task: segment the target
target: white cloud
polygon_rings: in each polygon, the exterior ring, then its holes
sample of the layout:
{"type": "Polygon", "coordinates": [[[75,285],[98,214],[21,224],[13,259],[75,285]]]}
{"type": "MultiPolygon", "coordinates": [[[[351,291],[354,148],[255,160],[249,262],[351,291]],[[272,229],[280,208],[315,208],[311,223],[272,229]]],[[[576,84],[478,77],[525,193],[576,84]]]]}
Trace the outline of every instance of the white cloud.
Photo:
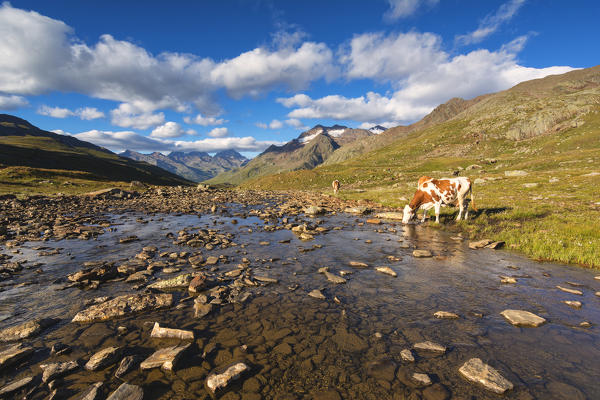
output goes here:
{"type": "Polygon", "coordinates": [[[268,127],[269,126],[265,123],[260,122],[256,122],[255,125],[256,126],[263,129],[267,129],[268,127]]]}
{"type": "Polygon", "coordinates": [[[455,38],[457,42],[467,45],[481,42],[488,36],[497,31],[501,24],[511,19],[525,2],[525,0],[511,0],[506,3],[502,4],[494,14],[487,15],[480,23],[477,29],[474,31],[464,35],[460,35],[455,38]]]}
{"type": "Polygon", "coordinates": [[[195,124],[203,126],[220,125],[225,123],[229,121],[222,119],[218,119],[214,117],[205,117],[200,114],[196,115],[198,116],[192,118],[190,117],[184,117],[184,121],[188,124],[195,124]]]}
{"type": "Polygon", "coordinates": [[[283,123],[280,121],[276,119],[275,119],[270,122],[269,127],[271,129],[280,129],[283,127],[283,123]]]}
{"type": "Polygon", "coordinates": [[[183,136],[187,134],[195,134],[195,131],[191,130],[185,131],[178,123],[169,121],[162,125],[157,127],[151,132],[150,137],[157,138],[173,138],[183,136]]]}
{"type": "Polygon", "coordinates": [[[308,127],[303,124],[299,119],[293,118],[289,118],[291,119],[286,119],[284,122],[288,125],[294,127],[294,128],[304,130],[308,129],[308,127]]]}
{"type": "Polygon", "coordinates": [[[95,108],[90,107],[80,108],[74,111],[66,108],[56,107],[52,107],[45,105],[43,105],[38,108],[37,112],[38,114],[52,117],[57,118],[65,118],[69,117],[74,116],[78,117],[83,120],[91,120],[100,118],[105,117],[105,114],[101,111],[95,108]]]}
{"type": "Polygon", "coordinates": [[[483,94],[507,89],[523,81],[571,71],[573,67],[561,66],[537,69],[524,67],[517,63],[517,54],[523,47],[527,38],[520,36],[497,51],[477,50],[451,57],[440,49],[441,39],[432,34],[410,34],[408,41],[415,53],[410,56],[415,59],[434,60],[430,62],[397,62],[398,54],[389,49],[406,43],[407,36],[392,34],[386,37],[376,33],[354,37],[353,42],[361,45],[351,45],[343,56],[348,62],[348,75],[354,77],[366,77],[390,81],[396,91],[386,95],[370,92],[363,96],[353,98],[337,95],[331,95],[316,99],[303,94],[276,100],[287,108],[294,108],[287,115],[291,118],[302,118],[348,120],[380,124],[388,122],[409,123],[418,120],[438,105],[454,97],[470,98],[483,94]],[[369,64],[374,58],[379,66],[369,64]],[[419,57],[419,51],[425,54],[419,57]]]}
{"type": "Polygon", "coordinates": [[[387,21],[394,21],[400,18],[406,17],[414,14],[421,4],[426,3],[430,6],[437,4],[440,0],[425,0],[427,1],[419,0],[387,0],[390,8],[386,12],[384,15],[384,19],[387,21]]]}
{"type": "Polygon", "coordinates": [[[5,110],[11,110],[26,106],[30,103],[23,97],[14,95],[4,95],[0,94],[0,109],[5,110]]]}
{"type": "Polygon", "coordinates": [[[215,138],[222,138],[228,135],[228,129],[225,127],[219,127],[212,129],[208,134],[208,136],[215,138]]]}
{"type": "Polygon", "coordinates": [[[209,138],[193,141],[175,141],[163,139],[146,137],[131,131],[123,131],[117,132],[93,130],[72,135],[78,139],[88,141],[116,152],[120,152],[128,149],[136,151],[159,151],[163,152],[174,151],[197,151],[214,152],[232,149],[239,151],[257,152],[262,151],[273,144],[280,145],[284,143],[273,141],[258,141],[252,137],[209,138]]]}
{"type": "Polygon", "coordinates": [[[163,113],[140,112],[138,108],[128,103],[122,103],[117,109],[111,110],[111,124],[122,127],[130,127],[136,129],[146,129],[157,126],[164,123],[165,118],[163,113]]]}

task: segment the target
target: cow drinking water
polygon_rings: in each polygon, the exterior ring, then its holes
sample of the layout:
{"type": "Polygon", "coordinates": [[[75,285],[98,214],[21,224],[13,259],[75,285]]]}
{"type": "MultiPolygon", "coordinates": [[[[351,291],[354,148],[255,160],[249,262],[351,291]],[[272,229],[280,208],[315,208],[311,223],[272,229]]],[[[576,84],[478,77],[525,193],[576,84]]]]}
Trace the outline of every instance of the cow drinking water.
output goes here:
{"type": "Polygon", "coordinates": [[[334,180],[332,183],[332,186],[334,194],[337,195],[338,192],[340,187],[340,182],[338,180],[334,180]]]}
{"type": "Polygon", "coordinates": [[[415,193],[411,202],[404,207],[403,219],[402,222],[406,224],[415,217],[418,209],[424,209],[422,220],[423,223],[429,209],[434,208],[436,217],[436,223],[439,223],[439,213],[442,205],[451,205],[458,202],[459,212],[456,220],[460,220],[464,210],[464,219],[468,218],[468,211],[467,196],[470,192],[473,209],[476,210],[474,204],[472,189],[472,185],[470,179],[464,177],[436,179],[425,176],[419,179],[417,191],[415,193]]]}

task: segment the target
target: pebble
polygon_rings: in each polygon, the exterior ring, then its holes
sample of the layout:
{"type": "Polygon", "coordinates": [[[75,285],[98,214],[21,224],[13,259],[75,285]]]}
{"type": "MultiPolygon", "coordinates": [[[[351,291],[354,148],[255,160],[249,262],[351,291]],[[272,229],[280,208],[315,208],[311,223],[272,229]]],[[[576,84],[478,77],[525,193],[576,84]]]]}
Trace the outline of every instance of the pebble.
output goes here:
{"type": "Polygon", "coordinates": [[[564,292],[576,295],[583,295],[583,292],[579,290],[573,289],[565,288],[561,286],[557,285],[556,288],[564,292]]]}
{"type": "Polygon", "coordinates": [[[206,386],[214,395],[218,390],[226,388],[232,381],[237,380],[246,372],[250,370],[249,366],[242,362],[240,362],[235,364],[228,367],[223,373],[217,374],[214,373],[208,376],[206,380],[206,386]]]}
{"type": "Polygon", "coordinates": [[[381,267],[376,267],[376,270],[379,272],[389,275],[393,277],[397,277],[397,273],[390,268],[391,267],[383,266],[379,266],[381,267]]]}
{"type": "Polygon", "coordinates": [[[349,266],[356,268],[367,268],[368,266],[369,265],[363,262],[353,261],[349,261],[349,266]]]}
{"type": "Polygon", "coordinates": [[[411,350],[407,349],[403,349],[400,353],[401,357],[403,361],[412,362],[416,361],[415,360],[414,356],[411,350]]]}
{"type": "Polygon", "coordinates": [[[422,342],[414,344],[413,348],[414,348],[418,350],[429,351],[439,353],[445,353],[447,349],[446,348],[445,346],[429,341],[425,341],[427,342],[422,342]]]}
{"type": "Polygon", "coordinates": [[[414,250],[412,254],[413,254],[413,257],[419,258],[423,258],[432,257],[432,255],[431,251],[427,250],[414,250]]]}
{"type": "Polygon", "coordinates": [[[413,373],[412,377],[415,382],[422,386],[427,386],[431,385],[432,382],[430,378],[427,374],[419,373],[413,373]]]}
{"type": "Polygon", "coordinates": [[[467,379],[472,382],[480,384],[486,389],[496,393],[501,394],[513,388],[513,384],[502,376],[499,372],[490,366],[484,363],[478,358],[472,358],[460,367],[459,372],[467,379]]]}
{"type": "Polygon", "coordinates": [[[333,283],[338,284],[343,284],[347,282],[346,279],[343,278],[339,276],[333,274],[327,271],[325,271],[324,274],[326,276],[327,280],[333,283]]]}
{"type": "Polygon", "coordinates": [[[544,318],[530,312],[522,310],[514,310],[508,309],[501,312],[500,314],[505,318],[512,324],[516,326],[523,327],[537,327],[545,323],[546,321],[544,318]]]}
{"type": "Polygon", "coordinates": [[[501,280],[501,283],[506,284],[516,284],[518,280],[513,277],[505,276],[500,276],[501,280]]]}
{"type": "Polygon", "coordinates": [[[582,307],[582,303],[579,301],[574,301],[564,300],[562,302],[571,307],[576,309],[580,309],[582,307]]]}
{"type": "Polygon", "coordinates": [[[308,293],[309,296],[318,299],[325,300],[326,298],[321,292],[320,290],[315,289],[308,293]]]}
{"type": "Polygon", "coordinates": [[[460,316],[456,314],[451,312],[443,311],[438,311],[434,313],[434,317],[440,319],[458,319],[459,317],[460,316]]]}

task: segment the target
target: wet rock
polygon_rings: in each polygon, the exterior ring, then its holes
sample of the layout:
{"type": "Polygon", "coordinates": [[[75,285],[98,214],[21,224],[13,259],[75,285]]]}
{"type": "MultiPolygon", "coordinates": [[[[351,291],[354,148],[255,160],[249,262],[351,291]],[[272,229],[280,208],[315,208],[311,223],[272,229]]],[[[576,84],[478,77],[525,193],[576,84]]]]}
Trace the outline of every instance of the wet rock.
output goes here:
{"type": "Polygon", "coordinates": [[[49,382],[70,372],[80,367],[77,361],[69,361],[67,362],[63,362],[47,364],[41,364],[40,367],[43,371],[42,380],[45,383],[49,382]]]}
{"type": "Polygon", "coordinates": [[[324,274],[326,276],[327,280],[333,283],[338,284],[342,284],[346,283],[346,279],[343,278],[339,276],[333,274],[327,271],[325,271],[324,274]]]}
{"type": "Polygon", "coordinates": [[[73,282],[80,282],[86,280],[97,280],[103,282],[107,280],[115,278],[117,275],[117,268],[114,264],[110,263],[111,264],[105,264],[89,268],[85,268],[73,274],[67,276],[68,279],[73,282]]]}
{"type": "Polygon", "coordinates": [[[144,393],[142,388],[136,385],[132,385],[124,383],[118,387],[106,400],[142,400],[144,396],[144,393]]]}
{"type": "Polygon", "coordinates": [[[173,338],[183,340],[194,340],[194,334],[192,331],[160,327],[159,323],[155,322],[151,335],[152,338],[173,338]]]}
{"type": "Polygon", "coordinates": [[[379,267],[375,267],[376,271],[389,275],[393,277],[397,277],[397,273],[390,268],[390,267],[385,266],[381,266],[379,267]]]}
{"type": "Polygon", "coordinates": [[[4,350],[0,351],[0,369],[11,365],[27,357],[33,353],[33,348],[28,346],[24,346],[21,344],[16,344],[4,350]]]}
{"type": "Polygon", "coordinates": [[[564,292],[576,295],[583,295],[583,292],[579,290],[566,288],[558,285],[557,284],[556,288],[564,292]]]}
{"type": "Polygon", "coordinates": [[[91,385],[78,399],[79,400],[95,400],[99,398],[99,389],[103,386],[103,382],[98,382],[91,385]]]}
{"type": "Polygon", "coordinates": [[[506,284],[515,284],[517,283],[517,279],[513,277],[505,276],[500,276],[501,280],[501,283],[506,284]]]}
{"type": "Polygon", "coordinates": [[[139,360],[138,356],[132,355],[123,358],[120,363],[115,374],[116,378],[120,378],[126,374],[133,369],[138,364],[139,360]]]}
{"type": "Polygon", "coordinates": [[[182,345],[167,347],[158,350],[140,364],[140,369],[145,370],[160,367],[165,370],[171,371],[174,369],[175,365],[179,359],[183,354],[191,345],[190,343],[182,345]]]}
{"type": "Polygon", "coordinates": [[[430,378],[427,374],[421,373],[413,373],[412,377],[413,381],[419,385],[420,386],[427,386],[431,385],[432,382],[430,378]]]}
{"type": "Polygon", "coordinates": [[[512,310],[508,309],[501,312],[500,314],[505,318],[512,324],[516,326],[525,327],[537,327],[545,323],[546,321],[545,319],[533,313],[527,311],[521,310],[512,310]]]}
{"type": "Polygon", "coordinates": [[[0,388],[0,397],[6,396],[15,392],[25,387],[30,384],[33,379],[33,377],[26,377],[17,381],[13,381],[4,386],[5,387],[0,388]]]}
{"type": "Polygon", "coordinates": [[[188,291],[191,293],[198,293],[203,290],[207,288],[208,288],[207,275],[203,273],[199,273],[194,276],[189,283],[188,287],[188,291]]]}
{"type": "Polygon", "coordinates": [[[168,279],[160,280],[152,284],[148,285],[148,288],[159,290],[170,290],[175,289],[188,288],[192,279],[192,274],[186,273],[187,274],[182,274],[172,278],[168,279]]]}
{"type": "Polygon", "coordinates": [[[470,241],[468,245],[470,249],[478,249],[483,248],[493,243],[491,240],[487,239],[477,241],[471,242],[470,241]]]}
{"type": "Polygon", "coordinates": [[[108,347],[94,354],[90,359],[85,365],[85,369],[92,371],[103,369],[117,362],[121,355],[122,351],[121,347],[108,347]]]}
{"type": "Polygon", "coordinates": [[[579,301],[572,301],[566,300],[562,302],[569,306],[576,309],[580,309],[582,307],[582,303],[579,301]]]}
{"type": "Polygon", "coordinates": [[[213,309],[213,305],[211,304],[205,304],[198,302],[194,302],[194,317],[197,318],[202,318],[210,313],[213,309]]]}
{"type": "Polygon", "coordinates": [[[371,218],[366,220],[366,223],[377,225],[383,224],[382,223],[382,221],[380,219],[376,218],[371,218]]]}
{"type": "Polygon", "coordinates": [[[219,258],[215,256],[209,256],[206,260],[205,264],[208,265],[215,265],[219,262],[219,258]]]}
{"type": "Polygon", "coordinates": [[[139,239],[137,236],[133,235],[123,238],[121,238],[119,239],[119,243],[124,244],[139,240],[139,239]]]}
{"type": "Polygon", "coordinates": [[[472,358],[460,367],[459,372],[467,379],[472,382],[480,384],[486,389],[496,393],[501,394],[513,388],[513,384],[502,376],[499,372],[490,366],[484,363],[478,358],[472,358]]]}
{"type": "Polygon", "coordinates": [[[383,213],[378,213],[377,212],[376,217],[382,219],[401,220],[403,219],[403,213],[399,212],[381,212],[383,213]]]}
{"type": "Polygon", "coordinates": [[[446,400],[450,399],[450,392],[442,385],[437,383],[428,387],[423,390],[423,400],[446,400]]]}
{"type": "Polygon", "coordinates": [[[127,315],[132,313],[158,309],[171,306],[173,302],[173,296],[170,294],[136,294],[134,295],[123,295],[98,305],[94,305],[76,314],[71,322],[86,322],[99,321],[127,315]]]}
{"type": "Polygon", "coordinates": [[[54,324],[59,321],[52,319],[39,319],[35,320],[29,321],[19,325],[4,329],[0,331],[0,342],[4,342],[13,341],[24,339],[38,334],[44,329],[54,324]]]}
{"type": "Polygon", "coordinates": [[[456,314],[451,312],[443,311],[438,311],[434,313],[434,317],[440,319],[457,319],[460,317],[456,314]]]}
{"type": "Polygon", "coordinates": [[[395,362],[389,359],[380,360],[371,362],[366,365],[368,375],[376,379],[381,379],[385,381],[390,382],[394,380],[397,366],[395,362]]]}
{"type": "Polygon", "coordinates": [[[363,262],[353,261],[349,261],[349,266],[356,268],[367,268],[368,266],[369,265],[363,262]]]}
{"type": "Polygon", "coordinates": [[[432,255],[431,251],[427,250],[414,250],[412,254],[413,254],[413,257],[419,258],[423,258],[432,257],[432,255]]]}
{"type": "Polygon", "coordinates": [[[254,276],[254,279],[259,282],[268,284],[273,283],[278,283],[278,280],[273,278],[261,276],[254,276]]]}
{"type": "Polygon", "coordinates": [[[364,340],[354,333],[350,332],[343,328],[338,328],[335,333],[332,337],[332,339],[338,346],[341,350],[349,352],[358,352],[366,350],[368,347],[368,345],[365,340],[364,340]]]}
{"type": "Polygon", "coordinates": [[[59,355],[68,353],[72,350],[71,349],[70,347],[60,342],[54,344],[51,348],[51,350],[50,354],[53,355],[59,355]]]}
{"type": "Polygon", "coordinates": [[[400,353],[401,357],[403,361],[412,362],[416,361],[415,360],[414,356],[411,350],[407,349],[403,349],[400,353]]]}
{"type": "Polygon", "coordinates": [[[486,248],[495,249],[495,250],[498,249],[502,248],[505,244],[505,242],[503,241],[495,241],[485,246],[486,248]]]}
{"type": "Polygon", "coordinates": [[[419,350],[432,352],[436,353],[440,353],[442,354],[446,352],[446,347],[442,345],[429,341],[425,341],[427,342],[422,342],[414,344],[413,348],[419,350]]]}
{"type": "Polygon", "coordinates": [[[366,214],[370,212],[370,210],[368,207],[364,206],[360,206],[356,207],[349,207],[344,209],[344,212],[347,213],[356,214],[361,215],[366,214]]]}
{"type": "Polygon", "coordinates": [[[318,299],[325,300],[326,298],[322,293],[320,290],[315,289],[308,293],[308,296],[318,299]]]}
{"type": "Polygon", "coordinates": [[[238,380],[243,374],[250,370],[249,366],[242,362],[240,362],[230,366],[223,372],[218,374],[214,373],[208,376],[206,380],[206,386],[209,390],[213,394],[220,390],[225,388],[230,385],[232,381],[238,380]]]}
{"type": "Polygon", "coordinates": [[[321,207],[312,205],[304,209],[305,214],[310,215],[317,215],[325,213],[325,210],[321,207]]]}

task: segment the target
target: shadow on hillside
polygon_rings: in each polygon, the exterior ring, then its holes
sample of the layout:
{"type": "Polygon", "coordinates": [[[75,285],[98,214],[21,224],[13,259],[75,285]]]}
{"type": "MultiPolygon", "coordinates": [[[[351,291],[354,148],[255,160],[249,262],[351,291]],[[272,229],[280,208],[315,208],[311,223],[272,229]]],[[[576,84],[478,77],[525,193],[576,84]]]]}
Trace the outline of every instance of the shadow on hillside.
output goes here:
{"type": "Polygon", "coordinates": [[[479,208],[476,212],[471,209],[469,213],[475,218],[480,216],[483,215],[489,216],[502,213],[506,211],[512,210],[512,208],[510,207],[494,207],[490,208],[479,208]]]}

